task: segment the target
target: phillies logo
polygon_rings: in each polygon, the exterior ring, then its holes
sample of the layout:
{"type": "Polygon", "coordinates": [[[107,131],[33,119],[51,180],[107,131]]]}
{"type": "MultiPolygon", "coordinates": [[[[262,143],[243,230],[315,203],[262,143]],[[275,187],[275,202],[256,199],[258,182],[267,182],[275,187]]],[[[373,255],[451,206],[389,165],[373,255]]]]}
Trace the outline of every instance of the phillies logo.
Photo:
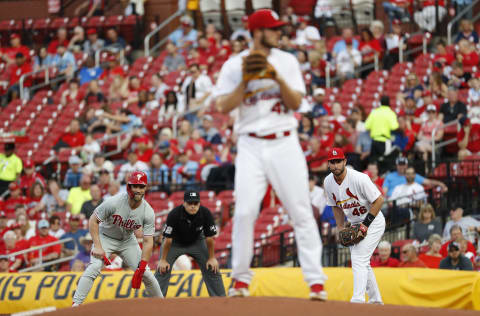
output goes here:
{"type": "Polygon", "coordinates": [[[116,214],[112,216],[114,220],[113,223],[115,225],[119,225],[117,226],[122,227],[128,230],[136,230],[142,227],[141,226],[141,225],[136,224],[135,220],[129,219],[126,221],[124,221],[120,215],[116,215],[116,214]]]}
{"type": "Polygon", "coordinates": [[[351,192],[349,188],[346,189],[346,194],[350,197],[356,199],[357,201],[359,200],[358,196],[357,196],[352,193],[351,192]]]}

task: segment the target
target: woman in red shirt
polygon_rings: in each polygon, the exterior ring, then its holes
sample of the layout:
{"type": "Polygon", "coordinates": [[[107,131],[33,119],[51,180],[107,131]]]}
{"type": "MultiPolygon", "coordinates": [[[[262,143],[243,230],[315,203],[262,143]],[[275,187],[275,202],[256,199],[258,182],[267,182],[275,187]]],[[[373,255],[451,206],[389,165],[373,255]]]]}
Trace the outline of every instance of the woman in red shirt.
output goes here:
{"type": "Polygon", "coordinates": [[[479,56],[475,49],[475,47],[473,43],[467,40],[463,39],[458,42],[459,49],[456,55],[456,58],[458,62],[462,63],[464,68],[465,72],[472,72],[471,68],[479,65],[479,56]]]}
{"type": "Polygon", "coordinates": [[[426,266],[430,268],[434,268],[438,269],[439,267],[440,262],[443,258],[439,251],[440,251],[442,245],[442,241],[440,236],[437,234],[432,234],[428,240],[429,248],[429,250],[425,253],[419,255],[419,259],[424,262],[426,266]]]}
{"type": "MultiPolygon", "coordinates": [[[[377,55],[379,59],[381,54],[382,50],[381,46],[378,40],[373,36],[372,32],[368,29],[363,29],[360,34],[360,38],[361,37],[358,49],[362,55],[362,66],[370,65],[374,63],[375,55],[377,55]]],[[[373,66],[371,69],[366,70],[362,72],[361,76],[364,78],[373,70],[373,66]]]]}

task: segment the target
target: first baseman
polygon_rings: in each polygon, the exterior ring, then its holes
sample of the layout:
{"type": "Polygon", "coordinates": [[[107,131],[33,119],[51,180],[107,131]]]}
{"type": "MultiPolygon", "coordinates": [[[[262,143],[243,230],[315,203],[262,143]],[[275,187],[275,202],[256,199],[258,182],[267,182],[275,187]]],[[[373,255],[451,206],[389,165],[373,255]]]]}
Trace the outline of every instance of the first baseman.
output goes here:
{"type": "Polygon", "coordinates": [[[333,207],[335,219],[341,235],[345,225],[345,215],[351,225],[357,228],[350,248],[354,282],[353,294],[351,302],[364,303],[366,291],[369,297],[369,303],[383,304],[374,273],[370,265],[370,259],[385,230],[385,219],[380,210],[383,203],[383,198],[379,190],[367,175],[350,168],[346,168],[346,159],[341,148],[332,148],[328,154],[328,167],[331,172],[324,180],[324,187],[327,197],[327,204],[333,207]]]}
{"type": "Polygon", "coordinates": [[[127,192],[118,194],[106,200],[96,208],[89,220],[89,230],[93,240],[93,248],[91,254],[91,260],[79,281],[78,286],[73,298],[73,306],[77,306],[83,303],[91,288],[95,279],[99,274],[104,264],[109,264],[109,256],[113,253],[118,254],[129,267],[135,271],[132,281],[132,288],[139,288],[143,279],[149,295],[153,297],[163,297],[159,284],[150,270],[147,263],[152,254],[155,217],[153,209],[144,199],[147,183],[147,175],[140,171],[135,171],[129,177],[127,183],[127,192]],[[141,249],[133,232],[143,227],[143,250],[141,249]]]}
{"type": "Polygon", "coordinates": [[[308,171],[305,157],[299,143],[297,132],[298,123],[293,113],[299,108],[306,91],[299,63],[293,55],[276,48],[281,34],[281,27],[285,24],[273,10],[261,9],[253,13],[248,20],[249,28],[253,38],[253,46],[226,61],[221,70],[214,93],[218,107],[224,114],[232,111],[236,114],[235,131],[238,136],[236,161],[235,188],[236,199],[232,233],[232,277],[235,281],[234,285],[229,291],[230,296],[249,296],[248,287],[254,274],[248,269],[253,258],[254,227],[262,199],[270,182],[293,222],[298,249],[298,254],[305,281],[310,285],[310,298],[324,301],[327,295],[323,287],[326,277],[322,270],[321,261],[322,246],[309,198],[308,171]]]}

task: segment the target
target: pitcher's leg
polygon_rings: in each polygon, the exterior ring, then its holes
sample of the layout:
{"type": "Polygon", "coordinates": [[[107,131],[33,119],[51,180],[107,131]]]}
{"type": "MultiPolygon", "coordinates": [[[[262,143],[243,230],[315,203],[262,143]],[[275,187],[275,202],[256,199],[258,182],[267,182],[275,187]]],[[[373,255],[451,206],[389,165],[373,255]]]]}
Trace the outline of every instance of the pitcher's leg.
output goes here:
{"type": "Polygon", "coordinates": [[[370,303],[383,304],[383,303],[380,292],[375,276],[373,269],[369,266],[368,269],[367,289],[367,293],[369,298],[368,303],[370,303]]]}

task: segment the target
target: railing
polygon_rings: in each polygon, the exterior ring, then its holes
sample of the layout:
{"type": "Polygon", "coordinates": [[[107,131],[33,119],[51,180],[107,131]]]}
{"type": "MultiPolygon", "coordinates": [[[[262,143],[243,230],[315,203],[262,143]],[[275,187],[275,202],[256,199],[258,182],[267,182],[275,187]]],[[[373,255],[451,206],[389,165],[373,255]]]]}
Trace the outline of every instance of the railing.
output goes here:
{"type": "Polygon", "coordinates": [[[108,152],[103,155],[104,157],[108,157],[121,153],[123,150],[121,146],[122,141],[121,137],[127,134],[132,132],[132,128],[130,128],[130,129],[109,135],[105,135],[97,140],[101,146],[102,142],[106,142],[112,139],[116,138],[116,141],[117,147],[114,151],[108,152]]]}
{"type": "Polygon", "coordinates": [[[432,137],[431,141],[432,151],[432,169],[435,168],[436,160],[436,150],[443,147],[455,142],[457,142],[456,138],[454,138],[441,142],[437,144],[435,140],[435,136],[437,132],[441,129],[445,129],[446,127],[458,124],[458,119],[457,119],[444,124],[442,128],[436,127],[432,130],[431,138],[432,137]]]}
{"type": "MultiPolygon", "coordinates": [[[[159,32],[166,26],[176,18],[182,15],[184,12],[183,10],[179,10],[174,13],[174,14],[170,16],[165,20],[156,28],[146,35],[145,39],[144,40],[144,53],[145,57],[149,57],[151,52],[150,45],[150,40],[153,36],[159,32]]],[[[154,49],[160,45],[158,43],[154,48],[154,49]]]]}
{"type": "Polygon", "coordinates": [[[35,251],[39,251],[39,263],[33,266],[18,270],[20,272],[25,272],[32,271],[59,263],[65,262],[74,259],[76,255],[74,255],[57,259],[46,262],[43,262],[43,249],[60,244],[63,244],[69,242],[74,242],[74,238],[68,237],[70,238],[63,239],[53,242],[45,244],[39,246],[31,247],[27,249],[12,253],[8,254],[8,256],[17,257],[15,256],[24,255],[35,251]]]}
{"type": "Polygon", "coordinates": [[[54,69],[51,67],[43,67],[39,69],[22,75],[19,80],[20,94],[20,98],[23,100],[25,97],[25,90],[24,83],[26,78],[29,77],[33,76],[39,73],[45,72],[45,79],[44,84],[46,85],[50,83],[50,72],[54,69]]]}
{"type": "Polygon", "coordinates": [[[468,6],[458,13],[456,15],[448,24],[447,27],[447,41],[448,45],[452,45],[452,29],[455,24],[456,23],[466,15],[469,11],[473,10],[474,6],[478,3],[479,0],[475,0],[468,6]]]}

